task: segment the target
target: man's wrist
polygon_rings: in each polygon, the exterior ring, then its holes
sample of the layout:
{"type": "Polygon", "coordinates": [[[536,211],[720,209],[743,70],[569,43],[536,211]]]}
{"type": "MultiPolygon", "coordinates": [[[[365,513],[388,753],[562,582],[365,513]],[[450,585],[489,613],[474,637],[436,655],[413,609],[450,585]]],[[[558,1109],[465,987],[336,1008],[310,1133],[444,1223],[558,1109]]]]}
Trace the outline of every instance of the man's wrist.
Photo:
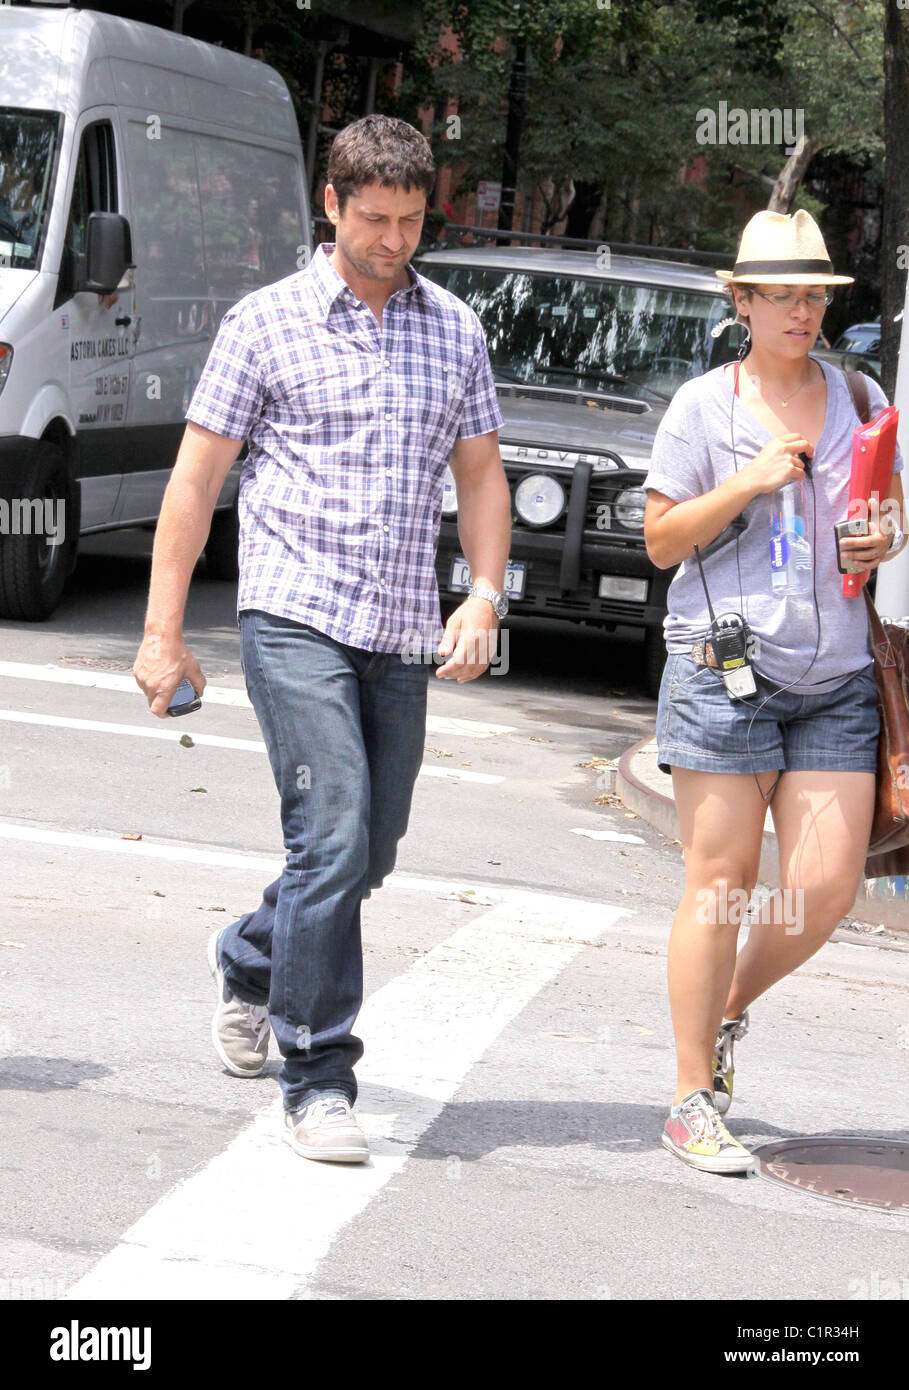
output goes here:
{"type": "Polygon", "coordinates": [[[145,618],[144,634],[145,638],[154,637],[165,639],[182,640],[182,619],[145,618]]]}
{"type": "Polygon", "coordinates": [[[484,595],[468,592],[465,596],[465,601],[469,601],[482,603],[486,605],[487,610],[496,615],[495,604],[493,600],[484,595]]]}
{"type": "Polygon", "coordinates": [[[504,591],[499,589],[489,581],[480,579],[473,582],[467,598],[477,598],[489,603],[496,617],[500,619],[508,613],[508,601],[504,591]]]}

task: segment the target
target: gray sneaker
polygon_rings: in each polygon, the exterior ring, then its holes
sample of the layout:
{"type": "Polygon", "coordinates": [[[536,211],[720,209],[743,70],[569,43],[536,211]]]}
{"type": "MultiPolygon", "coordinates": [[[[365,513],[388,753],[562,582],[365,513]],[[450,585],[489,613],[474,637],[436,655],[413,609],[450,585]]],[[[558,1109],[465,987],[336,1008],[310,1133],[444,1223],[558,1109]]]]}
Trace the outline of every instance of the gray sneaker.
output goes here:
{"type": "Polygon", "coordinates": [[[748,1030],[749,1017],[747,1008],[737,1020],[724,1020],[719,1030],[713,1056],[713,1082],[714,1098],[717,1111],[721,1115],[727,1113],[732,1102],[734,1074],[733,1057],[733,1043],[745,1036],[748,1030]]]}
{"type": "Polygon", "coordinates": [[[678,1107],[672,1107],[661,1137],[663,1146],[684,1161],[699,1170],[721,1174],[753,1171],[756,1160],[748,1150],[730,1135],[716,1109],[712,1093],[706,1089],[698,1089],[680,1100],[678,1107]]]}
{"type": "Polygon", "coordinates": [[[306,1158],[339,1162],[363,1162],[369,1159],[369,1147],[346,1098],[336,1093],[326,1093],[311,1101],[298,1111],[285,1111],[283,1137],[297,1153],[306,1158]]]}
{"type": "Polygon", "coordinates": [[[267,1061],[270,1033],[267,1005],[252,1005],[237,998],[230,993],[218,960],[218,942],[224,927],[214,930],[209,938],[207,951],[209,967],[218,988],[218,1002],[212,1019],[211,1036],[216,1053],[228,1071],[237,1076],[253,1077],[261,1073],[267,1061]]]}

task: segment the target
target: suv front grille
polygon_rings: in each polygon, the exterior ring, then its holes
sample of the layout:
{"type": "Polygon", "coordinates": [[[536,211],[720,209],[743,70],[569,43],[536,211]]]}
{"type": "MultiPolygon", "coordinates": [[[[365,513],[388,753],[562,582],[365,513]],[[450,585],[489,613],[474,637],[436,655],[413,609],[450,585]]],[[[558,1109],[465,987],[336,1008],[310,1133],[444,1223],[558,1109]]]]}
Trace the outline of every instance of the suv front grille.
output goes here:
{"type": "MultiPolygon", "coordinates": [[[[607,472],[595,472],[591,475],[583,529],[602,539],[608,536],[612,542],[639,545],[644,543],[642,530],[625,527],[614,518],[615,500],[621,492],[639,486],[645,475],[638,470],[616,470],[607,472]],[[609,524],[604,526],[597,523],[604,515],[608,515],[609,524]],[[601,511],[602,507],[608,508],[608,514],[601,511]]],[[[552,468],[517,466],[507,462],[504,466],[512,494],[523,477],[536,473],[547,473],[559,480],[569,498],[573,473],[552,468]]],[[[558,519],[549,526],[540,528],[526,526],[512,505],[513,528],[530,531],[540,530],[547,534],[564,533],[567,508],[558,519]]]]}
{"type": "Polygon", "coordinates": [[[625,526],[615,519],[615,503],[620,493],[639,486],[645,475],[638,472],[595,474],[591,477],[585,518],[585,531],[593,531],[600,535],[609,534],[622,537],[643,545],[643,530],[625,526]],[[603,516],[608,518],[608,525],[598,524],[603,516]]]}

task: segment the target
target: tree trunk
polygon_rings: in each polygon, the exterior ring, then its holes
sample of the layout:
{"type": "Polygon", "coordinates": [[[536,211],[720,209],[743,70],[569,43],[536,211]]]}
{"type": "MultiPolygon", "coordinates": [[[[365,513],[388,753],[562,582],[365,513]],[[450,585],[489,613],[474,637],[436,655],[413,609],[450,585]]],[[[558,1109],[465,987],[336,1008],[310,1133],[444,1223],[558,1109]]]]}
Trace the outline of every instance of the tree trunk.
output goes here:
{"type": "Polygon", "coordinates": [[[185,12],[196,0],[173,0],[172,30],[179,33],[183,33],[183,25],[185,12]]]}
{"type": "Polygon", "coordinates": [[[570,176],[556,182],[551,176],[538,186],[545,205],[545,211],[542,220],[541,232],[548,235],[556,225],[566,218],[575,196],[575,185],[570,176]]]}
{"type": "Polygon", "coordinates": [[[812,158],[822,147],[822,143],[816,140],[806,138],[803,133],[798,139],[795,149],[784,165],[773,187],[768,205],[768,210],[788,214],[812,158]]]}
{"type": "Polygon", "coordinates": [[[598,241],[603,238],[608,207],[608,191],[603,189],[595,211],[589,225],[587,235],[589,239],[598,241]]]}
{"type": "Polygon", "coordinates": [[[557,189],[553,178],[549,176],[538,184],[538,189],[543,205],[540,230],[542,234],[548,234],[556,220],[554,212],[557,196],[557,189]]]}
{"type": "Polygon", "coordinates": [[[638,221],[639,197],[641,179],[639,174],[635,173],[630,183],[626,184],[626,193],[622,217],[622,222],[619,239],[623,243],[634,243],[636,239],[636,230],[638,221]]]}
{"type": "Polygon", "coordinates": [[[891,400],[895,388],[901,324],[893,322],[894,317],[903,308],[907,276],[900,266],[905,264],[906,251],[899,249],[909,243],[909,172],[905,150],[906,121],[909,116],[909,11],[900,7],[897,0],[887,0],[885,23],[884,63],[885,85],[884,107],[885,167],[881,279],[882,373],[884,389],[891,400]]]}

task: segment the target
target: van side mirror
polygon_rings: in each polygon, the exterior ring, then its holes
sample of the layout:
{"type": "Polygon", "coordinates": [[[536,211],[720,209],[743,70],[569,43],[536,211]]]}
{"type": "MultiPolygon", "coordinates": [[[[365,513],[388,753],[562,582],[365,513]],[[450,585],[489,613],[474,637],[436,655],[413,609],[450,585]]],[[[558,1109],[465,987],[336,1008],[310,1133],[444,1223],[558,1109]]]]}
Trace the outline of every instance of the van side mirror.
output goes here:
{"type": "Polygon", "coordinates": [[[75,292],[91,292],[110,294],[116,290],[126,270],[135,265],[132,255],[130,226],[125,216],[111,212],[95,212],[88,215],[86,234],[86,250],[81,275],[77,277],[75,292]]]}

